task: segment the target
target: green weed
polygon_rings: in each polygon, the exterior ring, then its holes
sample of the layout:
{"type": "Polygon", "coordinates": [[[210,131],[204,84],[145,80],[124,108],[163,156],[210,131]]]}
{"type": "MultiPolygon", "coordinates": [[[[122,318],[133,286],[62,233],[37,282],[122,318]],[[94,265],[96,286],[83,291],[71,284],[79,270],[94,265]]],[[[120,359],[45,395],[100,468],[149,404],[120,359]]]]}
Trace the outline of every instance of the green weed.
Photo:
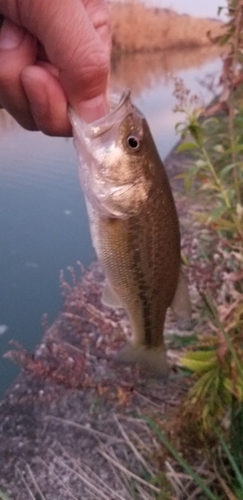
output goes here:
{"type": "Polygon", "coordinates": [[[0,490],[0,500],[11,500],[10,497],[9,497],[6,495],[0,490]]]}
{"type": "Polygon", "coordinates": [[[206,496],[205,498],[212,500],[220,500],[214,494],[207,486],[205,481],[194,471],[186,460],[181,456],[170,442],[165,435],[153,421],[149,417],[144,417],[144,419],[148,424],[151,429],[152,429],[163,445],[167,446],[166,447],[172,455],[189,476],[193,477],[192,478],[200,488],[201,490],[206,496]]]}
{"type": "MultiPolygon", "coordinates": [[[[214,458],[210,458],[217,478],[220,497],[216,497],[203,481],[174,448],[153,422],[150,426],[184,470],[191,476],[205,494],[205,498],[226,498],[230,500],[239,500],[243,498],[243,270],[243,107],[242,100],[243,68],[243,0],[228,0],[229,21],[223,34],[214,41],[227,48],[221,76],[222,92],[217,101],[209,109],[204,109],[197,97],[192,95],[181,80],[177,80],[175,86],[175,95],[178,101],[176,110],[184,114],[184,120],[177,125],[177,130],[181,135],[182,141],[176,151],[181,152],[188,152],[193,160],[184,176],[186,190],[193,188],[196,192],[202,194],[206,209],[194,214],[197,221],[208,228],[220,252],[222,259],[220,271],[225,273],[227,281],[227,293],[213,299],[207,290],[200,290],[208,315],[204,318],[205,330],[196,344],[191,343],[180,361],[183,367],[191,372],[193,383],[186,396],[180,413],[184,429],[193,428],[200,442],[208,448],[210,444],[215,448],[214,458]]],[[[212,255],[206,255],[205,261],[209,261],[212,255]]],[[[201,260],[205,257],[201,248],[201,260]]]]}

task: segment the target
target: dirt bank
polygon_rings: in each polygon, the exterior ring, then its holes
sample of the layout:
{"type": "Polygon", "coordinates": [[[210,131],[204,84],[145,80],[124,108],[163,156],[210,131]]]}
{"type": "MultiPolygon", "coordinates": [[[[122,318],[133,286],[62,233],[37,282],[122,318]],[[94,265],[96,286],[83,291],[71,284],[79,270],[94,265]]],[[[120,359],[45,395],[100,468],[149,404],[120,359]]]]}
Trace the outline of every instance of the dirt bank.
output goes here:
{"type": "MultiPolygon", "coordinates": [[[[162,486],[164,492],[168,487],[166,475],[160,485],[153,479],[161,468],[162,447],[154,440],[146,423],[141,418],[142,414],[169,421],[188,385],[188,379],[181,377],[177,364],[179,353],[171,346],[170,337],[179,333],[173,318],[168,314],[166,328],[168,355],[171,366],[171,373],[167,384],[149,378],[147,373],[137,368],[123,367],[114,364],[114,355],[130,333],[130,326],[123,313],[105,308],[101,302],[103,279],[99,266],[94,264],[88,272],[84,272],[81,279],[77,279],[74,273],[72,287],[63,281],[64,306],[54,324],[46,330],[43,340],[32,355],[20,349],[11,357],[19,360],[25,368],[0,404],[0,428],[1,436],[0,459],[0,488],[14,500],[67,500],[75,498],[79,500],[104,499],[113,500],[128,500],[132,498],[132,487],[140,494],[137,498],[155,499],[162,486]]],[[[175,183],[174,188],[181,224],[183,247],[195,234],[189,214],[189,202],[180,191],[180,185],[175,183]]],[[[181,159],[171,153],[166,163],[170,178],[188,165],[188,157],[181,155],[181,159]]],[[[191,285],[192,299],[196,301],[195,291],[191,285]]]]}

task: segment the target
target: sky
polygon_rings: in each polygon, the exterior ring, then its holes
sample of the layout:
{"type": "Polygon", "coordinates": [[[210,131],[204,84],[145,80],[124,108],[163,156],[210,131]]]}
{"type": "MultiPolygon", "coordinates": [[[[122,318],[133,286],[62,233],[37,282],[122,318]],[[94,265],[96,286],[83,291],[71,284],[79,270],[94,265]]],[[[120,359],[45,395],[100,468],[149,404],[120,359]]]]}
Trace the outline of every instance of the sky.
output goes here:
{"type": "MultiPolygon", "coordinates": [[[[226,6],[228,0],[151,0],[152,4],[160,5],[162,7],[167,8],[171,8],[179,13],[191,14],[190,15],[201,17],[217,17],[217,11],[219,6],[226,6]]],[[[219,18],[223,20],[222,14],[219,18]]]]}

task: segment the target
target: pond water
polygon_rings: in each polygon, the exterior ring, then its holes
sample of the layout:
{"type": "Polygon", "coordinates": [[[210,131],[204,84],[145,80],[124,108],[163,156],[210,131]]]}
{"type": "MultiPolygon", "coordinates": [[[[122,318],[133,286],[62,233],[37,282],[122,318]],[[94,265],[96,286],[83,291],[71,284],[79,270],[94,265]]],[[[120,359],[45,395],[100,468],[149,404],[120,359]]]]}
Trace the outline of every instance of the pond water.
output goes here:
{"type": "MultiPolygon", "coordinates": [[[[4,111],[0,111],[0,326],[0,397],[18,373],[18,368],[1,356],[10,348],[9,341],[14,338],[30,351],[40,341],[42,333],[42,315],[47,312],[49,324],[55,319],[62,304],[59,287],[59,271],[75,264],[79,259],[86,267],[94,260],[95,256],[91,243],[83,195],[79,186],[76,157],[71,139],[59,138],[51,138],[37,132],[26,132],[4,111]]],[[[172,75],[183,78],[187,86],[202,97],[207,104],[212,98],[212,93],[200,83],[212,75],[217,75],[221,66],[221,61],[216,52],[210,52],[208,48],[190,52],[178,52],[149,55],[126,55],[112,62],[111,88],[119,91],[127,87],[131,88],[134,102],[146,116],[162,159],[167,155],[177,140],[174,128],[176,122],[180,121],[180,117],[172,112],[175,102],[173,95],[174,84],[172,75]]]]}

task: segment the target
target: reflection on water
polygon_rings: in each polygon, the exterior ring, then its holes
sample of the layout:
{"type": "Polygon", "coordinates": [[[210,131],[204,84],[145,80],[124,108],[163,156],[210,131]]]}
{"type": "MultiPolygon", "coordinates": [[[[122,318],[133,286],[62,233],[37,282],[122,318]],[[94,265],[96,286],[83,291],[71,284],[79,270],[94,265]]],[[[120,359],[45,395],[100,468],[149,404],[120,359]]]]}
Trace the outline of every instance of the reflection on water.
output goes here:
{"type": "MultiPolygon", "coordinates": [[[[59,270],[74,265],[79,259],[87,266],[95,258],[91,243],[83,195],[79,186],[74,148],[70,139],[48,137],[38,132],[32,133],[24,130],[6,113],[0,110],[0,304],[0,356],[9,349],[9,341],[14,338],[23,344],[27,349],[33,349],[42,336],[41,321],[43,313],[48,312],[51,323],[57,314],[61,304],[59,289],[59,270]]],[[[172,74],[183,77],[187,86],[203,95],[206,101],[210,99],[210,94],[200,87],[199,82],[205,75],[216,72],[220,65],[219,59],[213,59],[216,53],[202,50],[189,52],[123,56],[113,63],[111,82],[112,89],[128,87],[132,89],[135,103],[146,115],[159,150],[163,158],[169,152],[176,140],[174,129],[175,122],[180,120],[171,111],[174,105],[172,74]]],[[[0,395],[17,373],[11,363],[0,358],[0,395]]]]}
{"type": "Polygon", "coordinates": [[[132,54],[122,54],[118,57],[112,60],[111,87],[115,89],[124,89],[124,87],[130,88],[135,96],[140,95],[143,91],[153,87],[159,83],[165,83],[170,81],[172,75],[185,70],[195,68],[199,68],[211,61],[220,56],[221,50],[216,46],[210,47],[203,47],[192,50],[185,50],[179,51],[175,50],[165,51],[161,51],[153,53],[146,53],[142,55],[138,53],[132,54]]]}
{"type": "Polygon", "coordinates": [[[201,47],[203,48],[191,50],[159,52],[152,54],[130,54],[122,55],[112,64],[113,70],[111,76],[111,88],[120,92],[127,87],[131,89],[133,98],[136,104],[144,113],[147,118],[160,154],[163,159],[170,151],[177,139],[175,136],[175,124],[184,117],[172,112],[176,102],[173,95],[174,87],[174,77],[178,77],[183,78],[187,87],[189,88],[201,98],[203,104],[207,104],[213,96],[208,89],[200,84],[203,79],[218,81],[218,76],[221,65],[221,59],[219,56],[219,49],[216,47],[209,48],[201,47]]]}

